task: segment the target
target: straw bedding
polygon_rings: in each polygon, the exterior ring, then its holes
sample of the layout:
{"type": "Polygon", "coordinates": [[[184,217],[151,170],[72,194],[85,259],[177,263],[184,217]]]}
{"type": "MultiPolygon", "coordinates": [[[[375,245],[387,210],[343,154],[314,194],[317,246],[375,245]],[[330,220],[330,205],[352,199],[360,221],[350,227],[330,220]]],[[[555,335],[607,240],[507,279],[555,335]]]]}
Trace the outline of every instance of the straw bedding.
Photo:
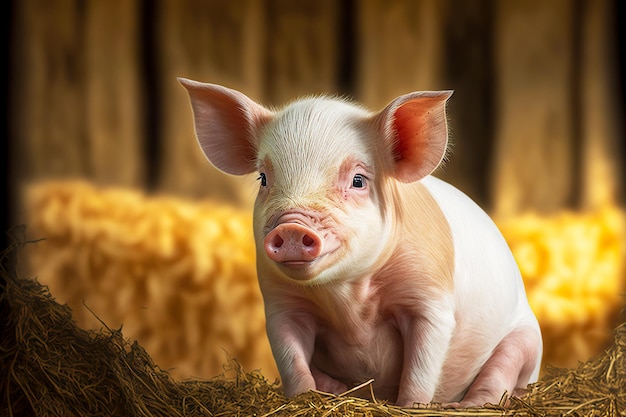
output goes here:
{"type": "Polygon", "coordinates": [[[0,415],[7,416],[258,416],[461,416],[626,416],[626,322],[614,330],[615,343],[602,355],[572,369],[552,369],[537,383],[530,385],[523,397],[504,400],[500,404],[465,410],[443,409],[436,406],[410,409],[403,409],[383,403],[350,397],[350,393],[338,396],[313,391],[289,400],[283,396],[279,383],[267,381],[260,372],[245,372],[235,359],[226,360],[224,373],[209,380],[191,380],[179,381],[153,363],[149,355],[139,344],[124,337],[121,329],[110,329],[104,322],[100,331],[85,331],[76,325],[69,307],[57,303],[46,288],[33,279],[18,276],[15,266],[18,245],[14,245],[2,252],[0,272],[0,316],[5,324],[0,329],[0,415]]]}

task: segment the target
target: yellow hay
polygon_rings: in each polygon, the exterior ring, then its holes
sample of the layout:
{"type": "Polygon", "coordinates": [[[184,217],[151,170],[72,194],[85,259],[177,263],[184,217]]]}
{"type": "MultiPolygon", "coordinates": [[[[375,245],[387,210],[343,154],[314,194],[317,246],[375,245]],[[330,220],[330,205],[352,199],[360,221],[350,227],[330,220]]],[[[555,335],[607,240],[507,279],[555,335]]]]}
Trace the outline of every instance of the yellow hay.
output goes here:
{"type": "Polygon", "coordinates": [[[626,270],[626,219],[623,211],[615,207],[608,206],[599,210],[587,212],[565,212],[549,216],[529,214],[498,222],[501,229],[511,248],[520,268],[525,284],[530,304],[540,322],[544,336],[544,363],[562,366],[575,366],[578,359],[586,359],[595,354],[612,340],[609,330],[619,323],[619,311],[623,305],[624,281],[626,270]]]}

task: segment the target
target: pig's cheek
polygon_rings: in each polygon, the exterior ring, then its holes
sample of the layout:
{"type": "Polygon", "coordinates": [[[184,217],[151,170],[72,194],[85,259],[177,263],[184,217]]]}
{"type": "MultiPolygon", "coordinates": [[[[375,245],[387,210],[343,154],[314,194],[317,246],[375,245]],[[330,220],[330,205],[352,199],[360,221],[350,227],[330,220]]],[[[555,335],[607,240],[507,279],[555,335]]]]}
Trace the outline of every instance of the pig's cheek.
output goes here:
{"type": "Polygon", "coordinates": [[[365,205],[370,202],[370,198],[369,187],[365,189],[360,189],[344,188],[340,190],[341,202],[342,205],[353,205],[357,207],[361,207],[365,205]]]}
{"type": "Polygon", "coordinates": [[[271,193],[269,187],[260,187],[257,194],[254,206],[254,217],[256,222],[261,220],[265,221],[269,219],[270,214],[273,209],[270,205],[271,201],[271,193]]]}
{"type": "Polygon", "coordinates": [[[257,204],[260,203],[264,203],[267,201],[269,194],[269,187],[267,186],[259,186],[259,189],[257,195],[257,204]]]}
{"type": "Polygon", "coordinates": [[[356,265],[366,269],[370,268],[383,250],[388,237],[389,231],[385,223],[381,217],[380,212],[376,205],[369,201],[369,204],[364,203],[358,207],[354,207],[341,221],[345,229],[345,239],[349,255],[345,257],[350,259],[353,267],[356,265]]]}
{"type": "Polygon", "coordinates": [[[268,218],[264,209],[264,204],[257,199],[254,210],[253,217],[253,230],[256,243],[262,245],[259,247],[263,247],[262,243],[266,233],[265,228],[268,218]]]}

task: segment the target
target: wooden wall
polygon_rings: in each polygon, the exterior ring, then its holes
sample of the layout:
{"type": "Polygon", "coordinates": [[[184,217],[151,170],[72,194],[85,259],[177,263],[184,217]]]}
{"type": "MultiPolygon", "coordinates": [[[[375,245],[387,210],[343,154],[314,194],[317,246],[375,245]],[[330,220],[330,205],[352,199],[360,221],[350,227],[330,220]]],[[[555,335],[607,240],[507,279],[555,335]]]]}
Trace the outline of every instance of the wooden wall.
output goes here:
{"type": "Polygon", "coordinates": [[[254,197],[254,181],[244,181],[219,174],[207,163],[195,143],[190,107],[184,90],[175,79],[180,76],[231,86],[266,104],[275,106],[303,94],[336,93],[352,97],[375,109],[383,106],[395,96],[414,90],[455,89],[449,108],[453,147],[449,163],[438,173],[496,213],[513,214],[530,209],[549,212],[565,208],[601,205],[623,197],[623,113],[617,68],[615,0],[508,0],[300,0],[19,0],[11,3],[10,117],[11,163],[17,190],[27,182],[50,178],[86,178],[98,183],[127,186],[186,196],[217,198],[247,206],[254,197]]]}
{"type": "MultiPolygon", "coordinates": [[[[469,194],[501,220],[531,210],[547,215],[565,209],[596,208],[624,200],[624,84],[620,77],[617,38],[619,0],[52,0],[15,0],[5,2],[9,61],[7,129],[9,138],[5,170],[12,193],[12,225],[30,217],[20,195],[27,184],[52,178],[85,179],[97,183],[201,199],[210,198],[250,207],[257,186],[254,176],[243,180],[219,173],[208,164],[195,142],[190,104],[176,77],[186,77],[236,88],[266,105],[278,105],[301,95],[327,93],[349,96],[376,110],[398,95],[417,90],[454,89],[449,109],[453,148],[448,163],[437,173],[469,194]]],[[[71,233],[62,241],[81,250],[50,255],[49,264],[61,271],[56,278],[79,279],[60,266],[64,258],[71,268],[85,266],[94,247],[71,233]]],[[[610,255],[623,246],[599,247],[598,225],[581,228],[586,244],[597,246],[591,256],[610,255]]],[[[559,244],[570,235],[555,228],[561,239],[532,242],[526,235],[511,243],[525,249],[559,244]]],[[[594,277],[594,289],[603,288],[594,269],[585,270],[579,283],[563,278],[573,292],[585,293],[584,277],[594,277]]],[[[45,282],[53,282],[43,268],[33,270],[45,282]]],[[[534,259],[535,263],[547,268],[560,263],[534,259]]],[[[108,265],[114,271],[124,260],[112,259],[108,265]]],[[[42,215],[54,231],[58,220],[42,215]]],[[[62,211],[58,218],[81,221],[62,211]]],[[[110,301],[96,286],[92,293],[110,301]]],[[[97,273],[86,269],[91,280],[97,273]]],[[[62,290],[53,291],[63,301],[62,290]]],[[[610,274],[601,259],[603,273],[610,274]]],[[[617,229],[607,235],[620,236],[617,229]]]]}

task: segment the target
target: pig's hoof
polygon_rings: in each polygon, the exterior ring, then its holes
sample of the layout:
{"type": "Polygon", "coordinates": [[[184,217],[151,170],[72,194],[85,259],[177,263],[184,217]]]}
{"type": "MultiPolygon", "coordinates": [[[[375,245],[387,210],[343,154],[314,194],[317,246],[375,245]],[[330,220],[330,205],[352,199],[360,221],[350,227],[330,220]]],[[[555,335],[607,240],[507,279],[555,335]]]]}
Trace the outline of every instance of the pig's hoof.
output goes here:
{"type": "Polygon", "coordinates": [[[347,385],[339,381],[320,371],[314,367],[311,367],[312,374],[314,378],[317,390],[327,392],[334,394],[339,394],[344,392],[348,390],[347,385]]]}
{"type": "Polygon", "coordinates": [[[317,389],[322,391],[327,392],[334,394],[340,394],[346,392],[348,389],[347,385],[340,382],[329,377],[321,381],[317,385],[317,389]]]}

